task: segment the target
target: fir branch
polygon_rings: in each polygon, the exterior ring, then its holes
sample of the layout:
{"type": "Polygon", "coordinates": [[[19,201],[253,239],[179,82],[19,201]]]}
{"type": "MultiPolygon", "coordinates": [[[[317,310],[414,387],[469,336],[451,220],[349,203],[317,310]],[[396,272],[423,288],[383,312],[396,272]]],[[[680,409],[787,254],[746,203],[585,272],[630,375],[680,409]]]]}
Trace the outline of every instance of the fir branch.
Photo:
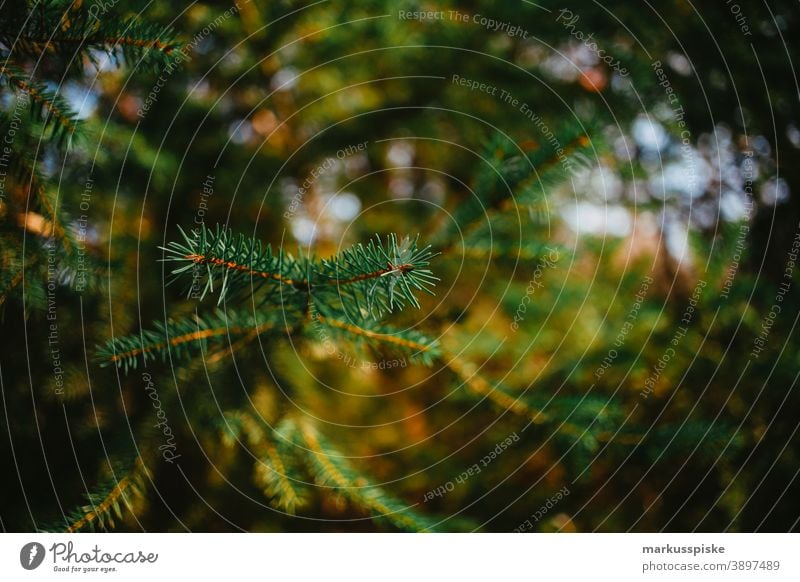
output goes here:
{"type": "Polygon", "coordinates": [[[378,235],[366,245],[358,244],[329,259],[323,259],[312,281],[312,290],[317,292],[317,298],[324,290],[319,287],[325,285],[334,287],[339,301],[346,312],[359,315],[364,311],[373,317],[401,309],[407,304],[421,308],[414,291],[433,294],[432,288],[438,280],[427,267],[434,256],[430,246],[418,247],[418,238],[413,239],[406,237],[399,242],[395,234],[390,234],[384,243],[378,235]]]}
{"type": "Polygon", "coordinates": [[[0,282],[2,282],[2,287],[0,287],[0,307],[4,304],[11,293],[23,279],[24,275],[24,267],[20,266],[16,273],[9,277],[5,277],[6,273],[6,269],[3,270],[2,275],[0,275],[0,282]]]}
{"type": "Polygon", "coordinates": [[[41,233],[44,237],[54,236],[61,242],[68,256],[77,246],[77,242],[71,232],[62,227],[63,222],[69,219],[64,212],[58,213],[44,185],[44,180],[35,165],[24,155],[20,154],[15,157],[15,161],[18,167],[18,177],[23,184],[27,183],[26,192],[26,199],[32,192],[40,208],[46,213],[50,220],[49,224],[50,228],[47,234],[41,233]]]}
{"type": "Polygon", "coordinates": [[[385,521],[402,530],[416,532],[435,531],[437,521],[418,512],[411,506],[389,495],[352,467],[344,458],[312,425],[309,421],[305,419],[299,423],[299,432],[303,443],[308,449],[307,459],[309,468],[321,486],[332,488],[346,497],[357,506],[367,511],[378,521],[385,521]]]}
{"type": "MultiPolygon", "coordinates": [[[[545,147],[525,152],[516,144],[501,136],[494,136],[484,147],[482,155],[484,162],[480,168],[472,189],[474,194],[454,209],[452,218],[439,229],[434,241],[447,251],[452,250],[461,237],[469,238],[475,229],[480,228],[492,219],[490,213],[494,210],[506,212],[520,205],[531,207],[542,198],[544,186],[552,181],[563,180],[564,172],[572,170],[573,164],[569,157],[591,145],[588,134],[581,130],[562,147],[557,140],[548,142],[545,147]]],[[[569,128],[569,133],[575,133],[574,128],[569,128]]]]}
{"type": "MultiPolygon", "coordinates": [[[[18,10],[0,9],[5,25],[0,31],[0,39],[15,55],[39,58],[45,52],[57,54],[63,52],[73,54],[76,50],[91,56],[90,49],[101,50],[116,58],[121,55],[128,62],[138,61],[136,65],[146,65],[162,62],[182,45],[175,40],[172,30],[140,20],[136,17],[121,17],[112,9],[98,11],[96,6],[79,2],[62,3],[58,1],[39,0],[37,8],[31,8],[26,15],[18,10]]],[[[72,58],[71,63],[80,68],[83,60],[72,58]]]]}
{"type": "Polygon", "coordinates": [[[191,275],[189,292],[202,298],[218,289],[218,303],[222,302],[230,291],[248,289],[255,293],[266,289],[267,293],[283,286],[282,300],[310,296],[327,305],[338,305],[347,312],[361,315],[362,311],[374,317],[402,308],[407,304],[420,307],[414,291],[421,291],[432,294],[431,288],[437,280],[427,267],[434,254],[429,247],[419,248],[416,240],[407,238],[399,243],[395,235],[389,235],[384,243],[378,236],[366,245],[360,244],[333,257],[316,263],[308,258],[297,259],[282,251],[273,254],[271,246],[218,227],[213,231],[203,227],[188,234],[181,229],[182,241],[168,243],[164,248],[167,261],[179,263],[172,272],[174,281],[191,275]]]}
{"type": "Polygon", "coordinates": [[[601,396],[584,395],[580,396],[515,395],[502,385],[491,383],[478,373],[475,365],[464,360],[458,356],[449,354],[442,357],[445,365],[461,379],[463,385],[476,395],[486,399],[501,409],[526,418],[535,425],[542,425],[546,424],[560,435],[580,441],[586,449],[593,450],[597,448],[597,443],[612,440],[618,417],[618,412],[613,402],[601,396]]]}
{"type": "Polygon", "coordinates": [[[229,355],[234,353],[249,343],[264,331],[262,328],[254,327],[234,342],[231,342],[224,346],[219,348],[215,351],[209,351],[206,360],[206,365],[212,365],[217,363],[229,355]]]}
{"type": "Polygon", "coordinates": [[[192,280],[188,290],[189,294],[199,295],[201,299],[219,289],[218,305],[222,303],[231,288],[251,288],[254,292],[265,286],[271,290],[276,285],[284,285],[291,289],[301,290],[309,284],[303,280],[303,267],[292,257],[281,252],[275,255],[268,244],[265,248],[260,241],[233,234],[230,230],[221,229],[218,224],[213,232],[204,225],[199,229],[187,233],[179,228],[183,241],[171,241],[164,247],[160,247],[166,254],[165,261],[179,263],[172,272],[174,281],[189,275],[192,280]]]}
{"type": "Polygon", "coordinates": [[[17,255],[16,250],[23,247],[16,237],[1,236],[0,241],[0,248],[2,252],[0,256],[0,306],[4,305],[23,281],[25,281],[25,301],[23,305],[27,315],[34,309],[43,309],[45,305],[45,290],[43,282],[44,278],[31,276],[42,267],[41,259],[43,254],[17,255]]]}
{"type": "Polygon", "coordinates": [[[104,366],[113,364],[126,370],[134,369],[142,362],[155,359],[160,355],[165,362],[168,357],[178,359],[187,359],[203,349],[209,341],[222,342],[228,341],[231,336],[261,335],[269,332],[278,334],[285,330],[280,324],[283,319],[275,314],[260,315],[257,319],[252,314],[219,311],[204,319],[198,316],[191,319],[156,323],[154,330],[144,330],[139,334],[114,338],[97,349],[96,358],[104,366]]]}
{"type": "MultiPolygon", "coordinates": [[[[429,247],[419,249],[415,240],[407,239],[400,243],[393,234],[384,242],[377,238],[366,245],[358,245],[332,258],[316,263],[306,258],[299,260],[281,252],[275,255],[270,246],[263,247],[259,242],[217,227],[212,231],[204,227],[189,234],[181,230],[183,240],[160,247],[166,252],[166,260],[180,264],[172,272],[174,281],[191,274],[190,295],[202,297],[218,288],[221,301],[232,288],[257,288],[264,281],[272,291],[276,286],[286,287],[295,297],[294,303],[282,301],[281,309],[267,309],[273,319],[268,326],[265,322],[241,324],[231,322],[228,316],[217,315],[216,326],[198,319],[194,322],[171,322],[165,327],[160,323],[154,331],[144,331],[137,336],[115,338],[97,351],[102,364],[113,364],[128,369],[159,355],[164,359],[173,351],[178,358],[190,355],[187,346],[235,335],[242,335],[241,344],[268,330],[278,331],[277,316],[283,317],[285,332],[292,333],[285,325],[300,327],[308,318],[309,308],[325,313],[319,322],[358,340],[370,339],[397,348],[429,364],[437,354],[435,343],[416,331],[400,333],[366,320],[365,316],[401,308],[407,303],[419,306],[413,290],[430,292],[430,287],[436,279],[427,268],[432,254],[429,247]],[[363,324],[357,325],[342,321],[333,313],[346,314],[349,319],[363,324]]],[[[212,356],[215,361],[231,350],[224,350],[212,356]]]]}
{"type": "MultiPolygon", "coordinates": [[[[582,132],[569,140],[565,145],[542,160],[534,160],[535,172],[519,183],[519,195],[516,199],[508,198],[502,201],[499,206],[500,210],[511,210],[515,204],[522,204],[529,205],[535,202],[543,193],[542,188],[551,182],[563,181],[566,161],[577,153],[588,150],[593,145],[587,134],[582,132]]],[[[572,167],[570,162],[568,168],[572,167]]]]}
{"type": "Polygon", "coordinates": [[[459,204],[452,213],[452,218],[440,228],[435,239],[436,243],[449,249],[472,224],[485,216],[487,211],[498,207],[504,200],[513,199],[517,186],[535,170],[532,160],[520,154],[517,145],[500,136],[494,136],[483,147],[483,161],[474,180],[470,197],[459,204]]]}
{"type": "Polygon", "coordinates": [[[285,278],[276,273],[271,273],[263,271],[258,271],[247,266],[238,264],[234,261],[221,259],[216,257],[210,257],[202,255],[189,255],[185,257],[196,264],[206,264],[231,270],[242,272],[248,275],[272,279],[279,282],[290,285],[295,285],[297,282],[291,279],[285,278]]]}
{"type": "Polygon", "coordinates": [[[23,39],[42,46],[44,50],[62,44],[76,44],[89,46],[93,48],[104,48],[112,50],[117,47],[123,47],[128,46],[143,49],[150,49],[162,52],[168,55],[181,45],[175,42],[165,42],[158,39],[140,38],[129,35],[117,35],[111,36],[95,35],[84,37],[56,36],[52,38],[35,38],[22,35],[23,39]]]}
{"type": "Polygon", "coordinates": [[[132,502],[144,494],[145,482],[148,472],[141,458],[137,457],[128,472],[119,480],[111,479],[100,487],[98,491],[87,495],[87,503],[65,517],[65,521],[56,523],[45,527],[41,531],[74,533],[88,529],[93,531],[99,529],[108,529],[114,526],[115,517],[121,520],[123,507],[132,512],[132,502]]]}
{"type": "Polygon", "coordinates": [[[622,444],[637,444],[650,462],[657,462],[662,458],[670,458],[674,457],[685,458],[688,450],[693,455],[712,461],[718,458],[721,452],[728,448],[735,450],[742,446],[744,439],[735,426],[726,422],[715,422],[710,425],[706,422],[695,419],[688,418],[680,423],[668,423],[658,427],[654,427],[645,434],[640,431],[629,431],[624,436],[630,440],[622,444]]]}
{"type": "Polygon", "coordinates": [[[410,340],[400,337],[378,333],[344,322],[338,320],[325,318],[318,315],[317,320],[326,325],[346,331],[356,336],[368,338],[413,350],[422,351],[427,351],[430,346],[419,342],[410,340]]]}
{"type": "Polygon", "coordinates": [[[268,496],[273,499],[275,505],[291,514],[295,514],[296,510],[306,505],[308,501],[304,490],[298,487],[296,482],[288,477],[287,463],[283,458],[277,447],[270,445],[265,445],[266,456],[261,459],[256,469],[256,475],[259,482],[268,496]]]}
{"type": "Polygon", "coordinates": [[[501,386],[492,384],[478,373],[475,365],[464,360],[460,357],[453,354],[448,354],[443,356],[446,366],[456,374],[467,388],[476,394],[488,400],[503,409],[528,418],[535,423],[542,423],[548,418],[542,411],[530,407],[519,397],[514,396],[501,386]]]}
{"type": "Polygon", "coordinates": [[[236,443],[243,436],[247,439],[247,443],[258,455],[255,466],[255,482],[261,487],[273,506],[285,511],[290,514],[295,514],[296,510],[307,505],[310,495],[306,481],[301,474],[298,460],[293,450],[294,433],[297,429],[293,420],[287,419],[280,422],[274,429],[268,426],[261,418],[257,418],[248,412],[238,410],[224,414],[223,437],[230,446],[236,443]],[[267,437],[267,430],[275,434],[267,437]]]}
{"type": "MultiPolygon", "coordinates": [[[[42,52],[57,47],[62,44],[81,45],[91,48],[97,48],[111,50],[117,47],[129,46],[144,49],[150,49],[162,52],[167,55],[171,54],[174,50],[180,47],[180,43],[172,42],[165,42],[158,39],[141,38],[131,35],[121,35],[106,36],[102,34],[95,34],[83,37],[75,36],[66,36],[56,35],[50,38],[32,36],[25,33],[21,33],[13,37],[29,44],[29,51],[34,52],[42,52]]],[[[12,34],[5,31],[0,31],[0,37],[11,38],[12,34]]]]}
{"type": "MultiPolygon", "coordinates": [[[[379,324],[370,319],[362,318],[358,325],[335,318],[330,315],[323,315],[320,311],[330,313],[324,306],[312,310],[310,317],[311,321],[327,327],[335,335],[343,339],[349,340],[357,345],[374,347],[375,343],[387,346],[402,353],[408,354],[412,359],[426,365],[431,365],[440,354],[438,342],[421,333],[411,330],[401,332],[389,326],[379,324]]],[[[313,336],[315,331],[313,328],[309,330],[313,336]]]]}
{"type": "Polygon", "coordinates": [[[72,533],[82,530],[87,527],[95,528],[95,523],[101,527],[108,525],[114,526],[112,511],[118,518],[122,518],[121,505],[131,509],[130,502],[132,496],[141,495],[143,487],[143,480],[146,470],[140,458],[137,458],[134,468],[113,487],[99,502],[95,503],[96,495],[89,495],[89,504],[82,509],[86,512],[68,527],[66,531],[72,533]]]}
{"type": "Polygon", "coordinates": [[[82,123],[63,97],[48,89],[44,85],[33,80],[12,62],[7,61],[0,66],[0,80],[5,79],[5,84],[25,93],[30,100],[30,107],[32,115],[41,118],[45,128],[51,127],[51,137],[60,143],[68,143],[80,130],[82,123]]]}

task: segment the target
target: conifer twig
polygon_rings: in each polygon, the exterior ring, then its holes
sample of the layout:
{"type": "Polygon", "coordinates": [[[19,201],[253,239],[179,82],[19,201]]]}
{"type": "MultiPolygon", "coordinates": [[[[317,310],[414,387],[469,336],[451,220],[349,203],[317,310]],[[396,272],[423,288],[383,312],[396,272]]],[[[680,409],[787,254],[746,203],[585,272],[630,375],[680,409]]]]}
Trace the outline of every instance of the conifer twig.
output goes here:
{"type": "Polygon", "coordinates": [[[422,352],[426,352],[431,349],[431,344],[427,344],[392,335],[371,331],[339,320],[317,315],[317,319],[320,323],[344,330],[352,334],[356,335],[416,351],[422,352]]]}
{"type": "Polygon", "coordinates": [[[380,488],[371,483],[367,478],[357,473],[311,424],[308,419],[302,419],[299,423],[300,434],[309,452],[308,457],[310,466],[321,485],[332,487],[347,497],[357,505],[369,511],[375,518],[384,519],[405,530],[418,532],[435,530],[435,521],[413,510],[412,507],[388,495],[380,488]]]}
{"type": "Polygon", "coordinates": [[[89,526],[93,526],[95,522],[103,523],[112,510],[120,514],[120,504],[124,504],[130,510],[130,497],[132,493],[140,493],[142,473],[148,472],[141,458],[137,457],[132,469],[109,490],[98,503],[94,503],[90,494],[89,499],[89,505],[83,507],[83,515],[76,519],[67,527],[66,532],[73,533],[80,531],[89,526]]]}
{"type": "Polygon", "coordinates": [[[232,335],[255,336],[284,329],[275,314],[268,314],[257,319],[251,314],[232,311],[219,311],[205,319],[198,317],[193,320],[182,320],[157,323],[154,330],[143,330],[138,334],[114,338],[97,351],[97,359],[102,365],[113,364],[126,369],[136,367],[140,357],[145,360],[153,359],[160,353],[163,359],[174,349],[173,357],[189,356],[193,353],[189,348],[200,345],[207,340],[221,341],[232,335]]]}
{"type": "Polygon", "coordinates": [[[233,290],[250,290],[255,293],[264,285],[273,285],[266,290],[272,290],[282,285],[286,287],[290,298],[293,293],[313,297],[326,304],[339,304],[345,312],[355,313],[363,309],[374,317],[402,308],[406,303],[419,308],[416,291],[432,294],[431,288],[438,280],[427,267],[434,254],[429,247],[419,247],[417,239],[399,239],[392,233],[383,240],[377,236],[366,245],[358,244],[332,257],[316,261],[306,257],[296,258],[282,250],[274,253],[271,246],[218,227],[212,231],[204,226],[187,234],[181,229],[182,241],[172,241],[162,248],[166,254],[165,260],[178,264],[172,272],[174,280],[191,276],[190,292],[202,297],[219,289],[218,304],[233,290]]]}

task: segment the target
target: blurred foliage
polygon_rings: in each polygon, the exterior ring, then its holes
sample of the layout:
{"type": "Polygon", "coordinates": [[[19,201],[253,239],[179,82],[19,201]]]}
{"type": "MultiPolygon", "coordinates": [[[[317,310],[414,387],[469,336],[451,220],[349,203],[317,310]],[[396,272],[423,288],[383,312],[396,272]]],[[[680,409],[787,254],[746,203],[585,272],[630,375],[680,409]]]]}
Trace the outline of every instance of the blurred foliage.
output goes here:
{"type": "Polygon", "coordinates": [[[13,137],[14,163],[3,162],[0,202],[3,432],[0,459],[5,475],[0,520],[4,530],[326,531],[518,529],[564,487],[570,492],[531,529],[535,531],[791,530],[798,521],[797,271],[792,253],[800,222],[798,92],[791,56],[798,54],[798,11],[788,0],[742,5],[739,20],[727,3],[671,1],[654,6],[577,2],[565,12],[555,2],[251,2],[138,3],[121,0],[106,8],[90,2],[21,2],[0,7],[0,135],[13,137]],[[218,226],[298,257],[331,257],[376,235],[417,235],[437,253],[429,267],[440,280],[432,297],[416,294],[422,307],[390,315],[387,325],[432,339],[439,351],[421,365],[372,341],[355,341],[340,327],[323,337],[313,327],[300,334],[263,335],[260,326],[281,321],[281,312],[258,310],[254,294],[193,300],[171,280],[164,250],[192,229],[218,226]],[[113,355],[148,344],[160,358],[126,360],[132,371],[105,365],[113,355]],[[576,31],[606,50],[630,73],[626,76],[601,62],[576,31]],[[403,18],[401,11],[443,11],[440,19],[403,18]],[[510,35],[481,17],[525,31],[510,35]]]}

